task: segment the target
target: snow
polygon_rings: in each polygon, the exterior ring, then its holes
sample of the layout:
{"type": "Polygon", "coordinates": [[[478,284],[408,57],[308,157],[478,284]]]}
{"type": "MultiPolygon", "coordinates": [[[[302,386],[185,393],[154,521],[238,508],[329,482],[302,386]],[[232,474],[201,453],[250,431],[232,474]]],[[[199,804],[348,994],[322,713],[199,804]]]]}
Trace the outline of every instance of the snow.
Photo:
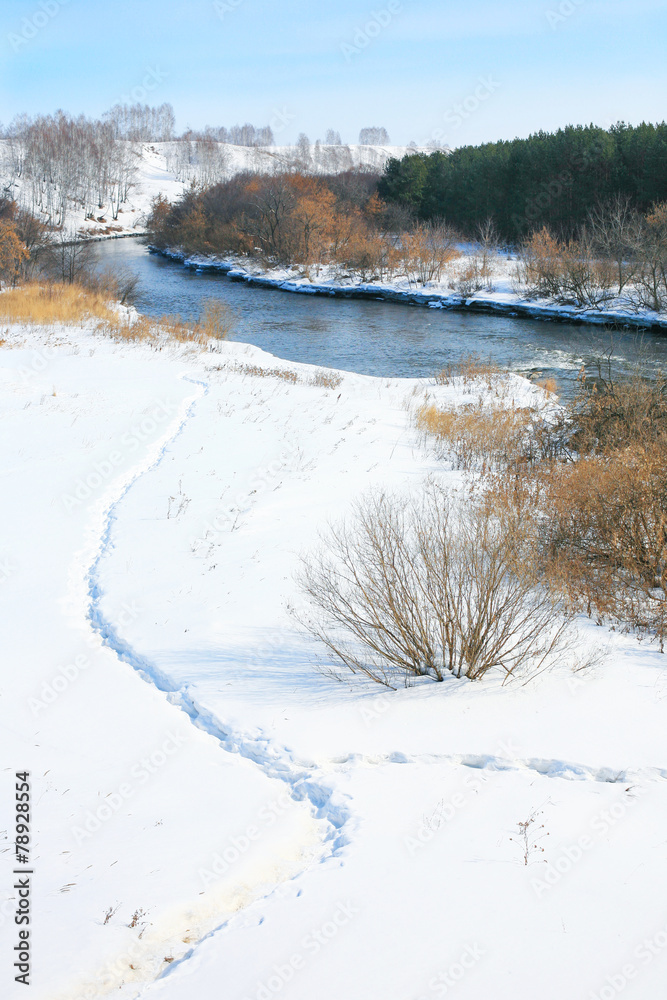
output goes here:
{"type": "MultiPolygon", "coordinates": [[[[523,1000],[627,996],[655,1000],[664,995],[667,914],[658,887],[666,878],[667,763],[664,759],[665,660],[653,645],[582,621],[580,652],[599,651],[599,663],[578,673],[570,659],[530,683],[427,681],[395,692],[322,670],[323,652],[299,631],[287,607],[300,603],[292,574],[328,519],[341,517],[370,486],[413,491],[431,474],[457,489],[461,476],[436,460],[412,426],[411,412],[425,393],[445,403],[469,402],[471,390],[413,379],[381,379],[341,372],[325,386],[314,368],[282,361],[242,343],[218,343],[214,349],[115,343],[81,327],[42,331],[10,326],[0,348],[1,438],[5,462],[0,503],[4,660],[0,707],[3,760],[0,828],[11,830],[14,770],[32,770],[34,818],[34,998],[93,1000],[111,995],[146,1000],[341,1000],[415,1000],[439,996],[523,1000]],[[527,865],[518,824],[531,819],[527,865]]],[[[22,995],[7,973],[14,935],[11,847],[2,854],[0,925],[10,996],[22,995]]],[[[506,402],[543,404],[541,389],[513,374],[498,382],[506,402]]]]}

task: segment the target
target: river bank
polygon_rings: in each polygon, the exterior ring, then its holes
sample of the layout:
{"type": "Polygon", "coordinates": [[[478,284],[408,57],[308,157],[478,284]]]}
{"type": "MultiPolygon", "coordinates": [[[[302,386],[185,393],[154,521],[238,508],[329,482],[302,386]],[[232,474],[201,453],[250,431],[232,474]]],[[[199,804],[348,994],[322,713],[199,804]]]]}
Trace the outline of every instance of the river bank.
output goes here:
{"type": "Polygon", "coordinates": [[[250,259],[222,258],[187,253],[175,248],[160,248],[148,243],[149,252],[169,259],[197,272],[216,272],[225,274],[229,280],[299,294],[351,299],[377,300],[425,307],[565,323],[576,323],[663,333],[667,330],[667,313],[658,314],[645,310],[637,312],[621,305],[602,310],[581,308],[550,301],[539,302],[524,299],[511,289],[507,258],[499,258],[499,272],[493,291],[483,291],[467,296],[449,290],[444,284],[430,284],[421,288],[411,287],[407,281],[375,282],[370,283],[335,281],[321,268],[326,280],[314,281],[304,276],[295,268],[277,268],[266,270],[250,259]]]}

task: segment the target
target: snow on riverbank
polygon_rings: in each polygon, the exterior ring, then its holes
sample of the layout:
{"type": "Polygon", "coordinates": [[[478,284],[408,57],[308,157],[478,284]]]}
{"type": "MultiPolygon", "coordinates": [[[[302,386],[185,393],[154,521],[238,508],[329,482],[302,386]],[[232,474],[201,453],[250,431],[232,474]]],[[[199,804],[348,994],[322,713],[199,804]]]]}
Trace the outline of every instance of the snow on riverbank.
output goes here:
{"type": "MultiPolygon", "coordinates": [[[[391,693],[344,677],[339,682],[315,669],[321,652],[297,631],[286,605],[298,602],[292,571],[327,519],[339,517],[368,486],[417,490],[425,475],[439,473],[454,487],[461,477],[439,467],[412,427],[410,411],[425,391],[441,401],[467,402],[483,391],[342,373],[325,379],[307,366],[282,362],[247,344],[220,344],[215,351],[112,343],[79,328],[40,333],[10,328],[0,349],[1,433],[6,462],[2,506],[3,611],[8,624],[2,685],[3,811],[10,800],[14,769],[32,769],[35,814],[34,995],[39,1000],[108,996],[212,1000],[410,1000],[447,995],[497,1000],[605,996],[623,980],[625,997],[661,999],[667,958],[663,941],[667,915],[656,887],[667,875],[663,845],[667,805],[667,763],[664,752],[665,660],[653,647],[584,622],[581,645],[605,650],[601,664],[579,674],[566,662],[529,685],[447,680],[391,693]],[[530,820],[526,864],[518,824],[530,820]]],[[[5,956],[14,944],[9,851],[2,864],[2,936],[5,956]]],[[[520,405],[539,398],[541,390],[516,375],[503,382],[505,398],[520,405]]]]}
{"type": "Polygon", "coordinates": [[[493,260],[491,286],[469,295],[454,291],[455,284],[465,266],[465,256],[451,264],[443,281],[417,285],[400,276],[391,280],[366,283],[352,278],[340,280],[331,266],[311,267],[316,276],[305,276],[301,267],[267,269],[259,262],[246,258],[224,258],[186,253],[177,249],[160,249],[149,247],[152,252],[158,253],[196,271],[216,270],[227,274],[230,279],[294,293],[379,299],[437,308],[449,308],[550,320],[643,329],[667,330],[667,313],[635,309],[625,297],[614,299],[603,309],[587,309],[550,300],[531,300],[522,297],[513,286],[513,271],[516,265],[510,255],[498,253],[493,260]]]}

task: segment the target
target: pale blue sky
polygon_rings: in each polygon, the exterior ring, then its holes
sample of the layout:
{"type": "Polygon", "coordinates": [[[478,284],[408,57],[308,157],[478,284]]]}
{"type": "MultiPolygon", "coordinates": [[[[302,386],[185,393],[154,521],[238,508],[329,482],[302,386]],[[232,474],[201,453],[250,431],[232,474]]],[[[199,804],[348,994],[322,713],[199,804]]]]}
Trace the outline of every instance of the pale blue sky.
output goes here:
{"type": "Polygon", "coordinates": [[[315,141],[329,127],[340,130],[344,141],[356,141],[360,126],[385,125],[393,142],[426,142],[436,133],[452,145],[521,136],[540,128],[549,130],[568,123],[661,120],[667,118],[667,3],[662,0],[461,0],[381,0],[377,2],[284,0],[63,0],[0,0],[0,42],[1,48],[0,121],[7,123],[17,112],[49,112],[58,108],[96,116],[123,98],[143,97],[147,103],[172,102],[179,128],[250,121],[259,126],[272,121],[280,141],[292,141],[301,130],[315,141]]]}

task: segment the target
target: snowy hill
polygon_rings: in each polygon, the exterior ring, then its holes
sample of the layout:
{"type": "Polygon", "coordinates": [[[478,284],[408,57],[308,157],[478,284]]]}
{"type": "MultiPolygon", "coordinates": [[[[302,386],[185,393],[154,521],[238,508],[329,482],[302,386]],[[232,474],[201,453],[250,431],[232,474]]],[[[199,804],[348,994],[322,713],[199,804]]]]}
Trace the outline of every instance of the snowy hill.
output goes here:
{"type": "MultiPolygon", "coordinates": [[[[389,158],[420,151],[413,147],[352,145],[348,146],[311,146],[310,159],[304,160],[295,146],[252,147],[215,143],[213,166],[202,170],[194,146],[188,150],[184,142],[140,144],[136,149],[136,174],[126,202],[121,203],[117,218],[113,217],[113,206],[108,202],[95,209],[92,218],[87,218],[84,209],[68,206],[65,227],[70,234],[83,233],[94,236],[118,236],[141,233],[153,198],[161,193],[171,201],[175,200],[192,181],[227,179],[242,171],[273,173],[291,169],[303,169],[315,173],[337,172],[357,168],[371,169],[381,172],[389,158]]],[[[0,140],[0,192],[49,221],[47,214],[39,209],[43,185],[31,183],[11,170],[8,140],[0,140]]]]}

